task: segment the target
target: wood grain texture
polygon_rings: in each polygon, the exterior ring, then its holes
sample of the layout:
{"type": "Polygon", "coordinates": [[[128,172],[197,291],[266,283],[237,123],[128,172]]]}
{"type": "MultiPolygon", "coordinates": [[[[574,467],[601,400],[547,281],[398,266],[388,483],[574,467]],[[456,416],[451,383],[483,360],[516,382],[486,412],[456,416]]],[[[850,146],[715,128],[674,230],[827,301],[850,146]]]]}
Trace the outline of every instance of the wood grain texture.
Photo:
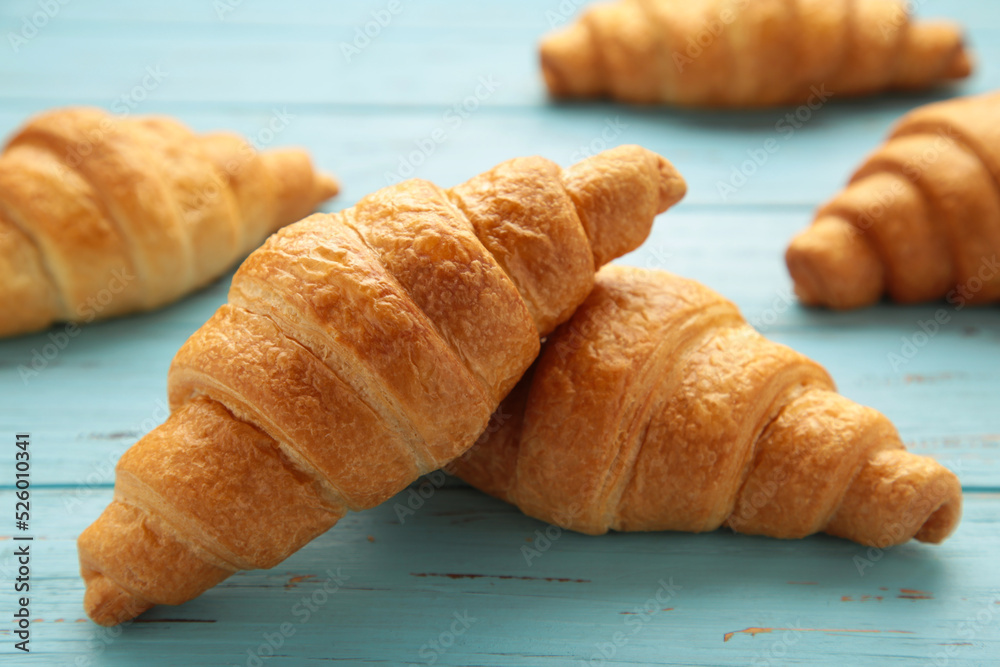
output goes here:
{"type": "MultiPolygon", "coordinates": [[[[40,7],[35,0],[0,3],[0,134],[7,136],[32,113],[54,106],[89,103],[120,112],[173,114],[198,131],[229,128],[271,146],[304,145],[320,167],[341,176],[344,191],[326,210],[347,208],[401,169],[450,187],[512,156],[538,154],[567,165],[604,146],[639,143],[673,160],[691,185],[687,201],[658,222],[647,245],[622,261],[697,278],[732,299],[758,329],[825,364],[845,395],[888,414],[912,450],[935,457],[958,474],[967,492],[965,522],[941,548],[904,544],[873,560],[861,547],[827,537],[787,543],[728,534],[561,536],[545,551],[535,532],[546,526],[450,481],[400,526],[395,504],[409,502],[409,492],[370,512],[347,517],[338,527],[272,571],[243,574],[181,609],[160,609],[116,638],[84,622],[73,539],[109,501],[115,461],[128,446],[165,418],[167,366],[181,343],[225,301],[230,276],[162,311],[88,326],[23,380],[35,353],[52,352],[50,332],[0,342],[0,440],[27,429],[33,438],[35,493],[37,594],[32,654],[26,662],[10,654],[9,625],[0,625],[0,663],[95,665],[247,664],[248,653],[288,621],[297,629],[266,665],[299,665],[322,661],[378,664],[427,663],[421,647],[448,632],[457,611],[477,619],[435,663],[456,665],[617,664],[739,665],[744,664],[989,664],[1000,652],[1000,579],[994,563],[1000,542],[1000,310],[935,306],[876,308],[840,315],[797,308],[782,258],[787,242],[879,143],[897,118],[919,104],[946,97],[948,92],[826,104],[789,135],[785,110],[734,114],[627,108],[609,104],[549,105],[537,69],[535,46],[561,3],[512,0],[506,2],[402,1],[403,11],[348,63],[339,46],[388,2],[241,2],[219,19],[214,2],[135,3],[122,0],[70,2],[15,53],[9,40],[40,7]],[[351,578],[303,625],[291,610],[338,567],[351,578]],[[735,193],[718,189],[772,138],[778,146],[735,193]],[[627,623],[670,576],[682,588],[647,621],[627,623]],[[949,321],[902,363],[892,360],[941,308],[949,321]],[[612,641],[617,631],[629,639],[605,661],[596,645],[612,641]],[[293,116],[273,137],[264,131],[278,112],[293,116]],[[438,128],[445,134],[427,155],[415,153],[438,128]],[[543,555],[527,563],[521,547],[535,544],[543,555]],[[855,555],[874,563],[859,576],[855,555]],[[473,97],[465,118],[454,107],[473,97]]],[[[1000,7],[984,0],[915,3],[922,17],[946,16],[966,23],[979,63],[979,73],[956,91],[969,94],[1000,88],[1000,7]]],[[[12,456],[0,455],[0,509],[12,506],[12,456]]],[[[0,540],[3,609],[14,605],[4,567],[14,543],[0,540]]]]}
{"type": "MultiPolygon", "coordinates": [[[[73,664],[79,655],[93,665],[158,665],[245,665],[252,651],[288,622],[294,630],[267,665],[296,665],[317,663],[422,664],[421,649],[450,631],[456,613],[468,616],[468,627],[434,664],[453,665],[578,664],[602,653],[618,631],[626,636],[607,665],[746,665],[769,660],[774,664],[925,664],[942,652],[954,664],[983,664],[1000,650],[1000,578],[992,556],[1000,546],[1000,497],[996,494],[968,494],[965,521],[954,537],[939,548],[910,543],[879,553],[842,540],[819,536],[800,541],[782,541],[720,532],[705,534],[614,534],[598,538],[557,531],[471,489],[440,489],[408,514],[409,491],[373,510],[355,514],[272,570],[240,573],[194,601],[178,608],[158,607],[117,633],[85,621],[80,606],[83,585],[76,573],[74,538],[111,498],[106,488],[75,502],[70,489],[37,491],[36,570],[40,576],[33,629],[37,654],[17,664],[73,664]],[[744,631],[755,628],[773,631],[755,636],[744,631]]],[[[0,572],[9,565],[12,542],[0,542],[0,572]]],[[[0,628],[0,643],[8,644],[9,628],[0,628]]]]}

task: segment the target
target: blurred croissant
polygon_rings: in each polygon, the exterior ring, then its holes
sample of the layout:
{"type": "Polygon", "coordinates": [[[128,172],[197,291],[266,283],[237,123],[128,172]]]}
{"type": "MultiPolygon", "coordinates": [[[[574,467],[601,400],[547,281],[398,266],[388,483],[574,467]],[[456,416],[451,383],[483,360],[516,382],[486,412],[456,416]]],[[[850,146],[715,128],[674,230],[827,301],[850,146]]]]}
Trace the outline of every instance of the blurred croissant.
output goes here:
{"type": "Polygon", "coordinates": [[[916,90],[968,76],[973,68],[959,28],[948,23],[911,21],[905,0],[622,0],[589,8],[574,24],[546,38],[541,44],[541,65],[550,93],[558,97],[612,97],[622,101],[704,107],[760,107],[803,103],[812,98],[859,96],[889,90],[916,90]]]}
{"type": "Polygon", "coordinates": [[[828,374],[818,365],[786,347],[767,341],[746,323],[734,305],[702,285],[666,273],[611,266],[598,273],[596,288],[573,317],[548,338],[538,362],[502,405],[493,421],[497,429],[448,468],[473,485],[515,505],[531,516],[588,534],[618,531],[711,531],[725,525],[738,532],[796,539],[821,531],[879,548],[915,539],[938,543],[954,530],[961,514],[961,488],[956,477],[933,460],[906,452],[893,425],[882,414],[838,395],[828,374]]]}
{"type": "Polygon", "coordinates": [[[820,210],[812,226],[792,241],[785,257],[799,297],[805,304],[847,309],[872,305],[885,295],[902,304],[944,299],[958,306],[1000,302],[1000,92],[928,105],[908,114],[898,125],[887,143],[875,152],[854,176],[848,188],[820,210]]]}
{"type": "Polygon", "coordinates": [[[176,121],[161,117],[117,118],[97,109],[71,108],[47,112],[32,119],[14,135],[0,156],[0,337],[44,329],[56,321],[81,322],[160,307],[211,281],[259,245],[273,230],[302,218],[339,190],[336,181],[315,172],[305,151],[275,150],[258,153],[235,134],[197,135],[176,121]]]}
{"type": "Polygon", "coordinates": [[[592,289],[596,267],[639,246],[655,218],[684,195],[685,182],[666,160],[644,149],[630,146],[608,151],[565,170],[542,158],[515,159],[450,190],[416,179],[378,191],[337,215],[315,215],[276,233],[244,262],[233,279],[229,302],[186,342],[173,361],[168,381],[172,416],[126,452],[118,464],[114,501],[78,540],[81,568],[87,587],[84,607],[93,620],[106,625],[122,622],[155,604],[179,604],[202,593],[238,570],[272,567],[336,523],[349,510],[367,509],[391,497],[420,475],[440,467],[470,448],[501,401],[537,356],[541,338],[567,319],[592,289]]]}

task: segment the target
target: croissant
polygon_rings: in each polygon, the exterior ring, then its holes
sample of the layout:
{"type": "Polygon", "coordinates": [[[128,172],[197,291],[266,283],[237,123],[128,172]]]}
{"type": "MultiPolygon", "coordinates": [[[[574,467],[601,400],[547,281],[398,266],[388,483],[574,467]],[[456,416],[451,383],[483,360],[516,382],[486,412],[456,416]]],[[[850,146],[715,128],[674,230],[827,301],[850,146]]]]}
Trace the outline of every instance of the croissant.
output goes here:
{"type": "Polygon", "coordinates": [[[396,494],[419,476],[451,461],[474,443],[498,405],[538,354],[540,339],[568,318],[592,288],[596,267],[637,247],[646,238],[654,217],[680,200],[686,190],[682,178],[666,160],[635,145],[601,153],[564,171],[543,158],[515,159],[448,191],[422,180],[410,180],[374,193],[338,215],[314,215],[275,234],[242,264],[233,280],[228,302],[178,351],[167,378],[172,416],[125,453],[117,466],[114,502],[78,539],[87,613],[100,624],[118,624],[155,604],[179,604],[200,594],[238,570],[272,567],[337,522],[347,511],[369,508],[396,494]]]}
{"type": "Polygon", "coordinates": [[[239,258],[244,257],[276,229],[300,219],[339,190],[335,181],[314,171],[306,154],[298,150],[255,151],[243,139],[231,134],[196,135],[176,121],[161,117],[118,118],[96,108],[70,108],[47,112],[32,119],[16,133],[0,156],[0,337],[44,329],[56,321],[83,322],[162,306],[218,277],[239,258]]]}
{"type": "Polygon", "coordinates": [[[448,469],[482,490],[514,504],[531,516],[584,533],[667,530],[701,532],[728,526],[738,532],[797,539],[820,531],[881,548],[915,539],[938,543],[950,534],[961,517],[961,488],[956,477],[933,460],[906,452],[893,425],[880,413],[838,395],[825,369],[786,347],[767,341],[745,322],[734,305],[702,285],[667,273],[611,266],[601,270],[592,293],[571,319],[548,338],[537,363],[496,412],[493,431],[448,469]]]}
{"type": "Polygon", "coordinates": [[[630,103],[655,103],[701,107],[756,107],[825,102],[828,97],[859,96],[889,90],[914,90],[969,76],[973,67],[959,28],[948,23],[912,21],[903,0],[621,0],[588,8],[576,22],[544,39],[540,47],[541,64],[548,89],[556,97],[611,97],[630,103]]]}
{"type": "Polygon", "coordinates": [[[871,305],[887,295],[899,303],[912,303],[943,299],[960,306],[1000,301],[1000,178],[1000,92],[924,106],[906,116],[896,127],[887,143],[874,153],[853,177],[848,188],[819,210],[813,225],[793,240],[785,256],[801,302],[846,310],[871,305]]]}

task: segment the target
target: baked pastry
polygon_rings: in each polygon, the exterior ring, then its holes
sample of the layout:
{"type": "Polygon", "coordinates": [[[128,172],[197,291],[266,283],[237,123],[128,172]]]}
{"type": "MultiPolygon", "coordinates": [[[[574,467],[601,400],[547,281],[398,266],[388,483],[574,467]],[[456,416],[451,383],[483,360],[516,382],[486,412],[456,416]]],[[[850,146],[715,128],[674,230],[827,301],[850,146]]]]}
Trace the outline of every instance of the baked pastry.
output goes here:
{"type": "Polygon", "coordinates": [[[539,339],[571,315],[592,289],[596,267],[637,247],[647,236],[654,218],[684,196],[685,182],[666,160],[642,148],[627,145],[598,155],[565,170],[540,157],[511,160],[448,191],[416,179],[380,190],[339,214],[315,215],[279,231],[243,263],[233,280],[228,302],[186,342],[173,361],[168,380],[172,416],[126,452],[117,466],[114,501],[78,540],[87,614],[100,624],[117,624],[156,604],[180,604],[242,569],[272,567],[336,523],[347,511],[371,508],[462,453],[475,442],[500,402],[538,355],[539,339]]]}
{"type": "Polygon", "coordinates": [[[734,305],[701,284],[662,272],[611,266],[600,271],[594,291],[570,320],[549,337],[536,364],[502,404],[494,431],[448,468],[473,485],[515,505],[533,517],[584,533],[667,530],[702,532],[727,526],[738,532],[792,539],[823,532],[882,548],[912,539],[938,543],[951,533],[961,517],[961,486],[954,475],[933,460],[907,452],[886,416],[838,395],[828,374],[820,366],[788,348],[766,340],[747,324],[734,305]]]}
{"type": "Polygon", "coordinates": [[[11,139],[0,157],[0,337],[44,329],[56,321],[81,322],[160,307],[211,281],[259,245],[273,230],[302,218],[339,190],[334,179],[314,171],[307,154],[299,150],[271,150],[258,153],[239,136],[221,133],[197,135],[178,122],[164,117],[118,118],[95,108],[69,108],[46,112],[29,120],[11,139]]]}
{"type": "Polygon", "coordinates": [[[1000,137],[1000,92],[928,105],[905,116],[884,144],[863,165],[843,192],[819,210],[812,226],[793,240],[785,257],[801,302],[843,310],[871,305],[886,295],[903,304],[943,299],[960,306],[1000,301],[1000,137]]]}
{"type": "Polygon", "coordinates": [[[905,0],[620,0],[590,7],[575,23],[547,37],[541,44],[541,64],[548,89],[554,97],[612,97],[625,102],[705,107],[756,107],[825,102],[829,97],[842,98],[892,90],[917,90],[969,76],[973,67],[959,28],[949,23],[914,21],[909,17],[905,0]]]}

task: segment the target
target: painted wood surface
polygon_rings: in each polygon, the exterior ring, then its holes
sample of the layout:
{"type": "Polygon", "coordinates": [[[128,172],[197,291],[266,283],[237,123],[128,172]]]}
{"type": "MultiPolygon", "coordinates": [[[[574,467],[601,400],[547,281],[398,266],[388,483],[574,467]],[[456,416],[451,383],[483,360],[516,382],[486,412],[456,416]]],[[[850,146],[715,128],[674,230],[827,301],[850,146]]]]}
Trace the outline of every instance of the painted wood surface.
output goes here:
{"type": "MultiPolygon", "coordinates": [[[[345,192],[327,207],[336,211],[398,176],[418,176],[451,186],[509,157],[538,153],[567,165],[604,146],[639,142],[673,160],[691,184],[687,201],[660,219],[648,243],[624,262],[665,269],[702,280],[735,301],[762,332],[825,363],[845,394],[888,414],[912,450],[936,457],[959,474],[967,493],[966,516],[957,534],[941,548],[907,544],[881,554],[825,536],[792,543],[730,535],[563,535],[451,480],[411,515],[402,513],[410,494],[347,520],[273,571],[240,574],[187,606],[156,610],[115,638],[83,618],[73,540],[110,499],[114,463],[122,451],[165,417],[165,371],[175,350],[225,299],[229,277],[163,311],[87,326],[50,360],[50,332],[0,342],[0,452],[11,452],[14,432],[32,432],[37,591],[32,655],[13,655],[8,626],[0,622],[0,661],[11,664],[176,665],[256,664],[247,656],[286,622],[296,630],[264,664],[296,665],[314,662],[527,665],[591,661],[595,664],[1000,664],[1000,404],[1000,312],[995,308],[955,310],[943,305],[876,308],[840,316],[796,307],[781,257],[788,240],[839,187],[903,112],[950,92],[828,103],[790,134],[777,126],[790,110],[723,114],[630,108],[609,104],[549,104],[537,72],[535,42],[574,2],[516,0],[469,3],[401,0],[402,11],[348,63],[340,47],[389,2],[288,2],[187,0],[170,2],[8,0],[0,5],[0,134],[8,135],[31,113],[54,106],[91,103],[117,112],[174,114],[197,129],[233,128],[270,145],[307,145],[319,165],[340,175],[345,192]],[[734,194],[722,196],[719,186],[771,137],[781,146],[734,194]],[[294,605],[318,592],[338,567],[342,584],[304,624],[294,605]],[[902,363],[892,361],[942,307],[950,320],[902,363]],[[428,647],[431,641],[448,642],[454,615],[467,612],[475,621],[441,654],[428,647]],[[40,10],[59,7],[31,39],[11,44],[40,10]],[[673,577],[673,597],[648,615],[641,608],[673,577]],[[291,118],[275,137],[260,133],[277,113],[291,118]],[[427,141],[438,128],[446,135],[441,143],[427,141]]],[[[966,24],[980,64],[978,75],[953,92],[970,93],[1000,88],[1000,5],[980,0],[914,2],[920,15],[951,17],[966,24]]],[[[13,541],[1,540],[2,619],[13,604],[9,573],[13,541]]],[[[12,508],[13,457],[0,453],[0,508],[12,508]]]]}
{"type": "MultiPolygon", "coordinates": [[[[611,665],[933,664],[942,655],[951,665],[987,664],[1000,653],[1000,572],[990,555],[1000,550],[1000,494],[968,494],[965,519],[956,536],[937,549],[913,543],[880,552],[824,536],[789,542],[729,534],[614,534],[598,538],[560,531],[525,516],[512,507],[467,488],[440,488],[427,480],[413,492],[429,497],[420,504],[408,492],[373,510],[355,514],[272,570],[240,573],[194,601],[177,608],[157,607],[120,632],[96,627],[83,616],[73,539],[110,500],[111,490],[53,489],[38,493],[35,570],[39,574],[32,658],[16,664],[153,665],[248,665],[268,636],[281,645],[264,664],[286,666],[324,663],[415,664],[478,665],[601,664],[611,665]],[[448,644],[456,613],[467,622],[456,625],[453,645],[437,652],[430,643],[448,644]]],[[[9,579],[8,542],[0,559],[0,574],[9,579]]],[[[0,627],[0,643],[9,644],[9,628],[0,627]]]]}

